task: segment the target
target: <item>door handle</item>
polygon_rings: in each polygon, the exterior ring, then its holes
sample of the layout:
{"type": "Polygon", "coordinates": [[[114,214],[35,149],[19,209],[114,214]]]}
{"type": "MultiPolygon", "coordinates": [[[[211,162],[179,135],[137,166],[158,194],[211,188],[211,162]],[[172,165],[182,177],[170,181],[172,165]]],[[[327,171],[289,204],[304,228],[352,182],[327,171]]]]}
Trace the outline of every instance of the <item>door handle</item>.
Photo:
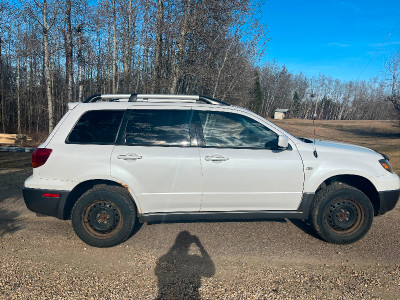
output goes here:
{"type": "Polygon", "coordinates": [[[124,155],[122,154],[123,155],[118,155],[117,158],[120,159],[130,161],[134,161],[142,158],[143,157],[134,153],[129,153],[124,155]]]}
{"type": "Polygon", "coordinates": [[[218,162],[225,161],[229,160],[229,158],[219,154],[215,154],[211,156],[206,156],[205,159],[207,161],[213,161],[218,162]]]}

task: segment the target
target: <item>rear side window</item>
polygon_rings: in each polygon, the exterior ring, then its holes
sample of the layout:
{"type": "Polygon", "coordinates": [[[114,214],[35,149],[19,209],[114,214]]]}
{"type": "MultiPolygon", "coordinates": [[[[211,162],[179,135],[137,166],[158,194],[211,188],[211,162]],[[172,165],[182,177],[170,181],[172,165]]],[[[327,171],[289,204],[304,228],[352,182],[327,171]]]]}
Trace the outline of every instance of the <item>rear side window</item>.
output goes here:
{"type": "Polygon", "coordinates": [[[166,146],[190,146],[190,130],[192,115],[192,110],[149,110],[145,109],[141,110],[132,110],[127,123],[125,141],[126,145],[166,146]]]}
{"type": "Polygon", "coordinates": [[[83,114],[72,130],[65,143],[72,144],[115,144],[116,137],[122,118],[124,111],[120,110],[100,110],[98,111],[89,111],[83,114]]]}

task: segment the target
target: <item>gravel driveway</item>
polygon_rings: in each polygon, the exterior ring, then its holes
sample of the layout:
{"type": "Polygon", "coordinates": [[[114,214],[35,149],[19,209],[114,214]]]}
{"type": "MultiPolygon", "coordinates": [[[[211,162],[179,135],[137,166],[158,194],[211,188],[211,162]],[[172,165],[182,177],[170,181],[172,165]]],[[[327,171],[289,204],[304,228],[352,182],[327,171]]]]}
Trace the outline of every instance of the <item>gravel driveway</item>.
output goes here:
{"type": "Polygon", "coordinates": [[[400,299],[400,206],[381,217],[375,218],[372,228],[365,238],[355,244],[338,246],[326,243],[317,238],[307,224],[300,221],[284,219],[259,222],[205,222],[144,224],[131,238],[121,245],[105,249],[93,248],[80,241],[73,231],[70,221],[63,221],[49,217],[39,217],[26,209],[20,190],[24,181],[31,173],[29,153],[0,153],[0,299],[56,298],[131,299],[284,299],[311,298],[352,299],[369,298],[400,299]]]}

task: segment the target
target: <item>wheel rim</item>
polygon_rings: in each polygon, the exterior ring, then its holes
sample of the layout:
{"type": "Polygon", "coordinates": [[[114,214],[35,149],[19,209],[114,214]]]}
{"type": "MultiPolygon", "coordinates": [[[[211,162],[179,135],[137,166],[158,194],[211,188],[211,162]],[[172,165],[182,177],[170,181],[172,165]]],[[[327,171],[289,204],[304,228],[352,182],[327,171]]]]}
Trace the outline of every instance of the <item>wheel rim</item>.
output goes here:
{"type": "Polygon", "coordinates": [[[84,211],[82,221],[85,229],[88,233],[94,237],[103,239],[111,237],[122,228],[122,215],[120,209],[113,202],[107,201],[96,201],[89,205],[84,211]]]}
{"type": "Polygon", "coordinates": [[[360,226],[364,218],[364,212],[361,206],[356,202],[352,200],[344,199],[346,200],[341,199],[341,200],[332,201],[326,211],[326,219],[329,226],[332,230],[339,234],[345,234],[357,230],[360,226]]]}

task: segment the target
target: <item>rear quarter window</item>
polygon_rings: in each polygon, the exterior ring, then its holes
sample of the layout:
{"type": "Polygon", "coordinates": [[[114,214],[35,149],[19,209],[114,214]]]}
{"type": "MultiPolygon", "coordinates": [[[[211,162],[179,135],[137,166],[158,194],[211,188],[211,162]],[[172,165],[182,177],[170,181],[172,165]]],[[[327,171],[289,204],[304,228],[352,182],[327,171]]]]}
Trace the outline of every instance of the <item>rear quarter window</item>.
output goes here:
{"type": "Polygon", "coordinates": [[[89,111],[83,114],[75,125],[66,140],[66,144],[115,144],[116,138],[124,112],[124,110],[100,110],[98,111],[89,111]]]}

